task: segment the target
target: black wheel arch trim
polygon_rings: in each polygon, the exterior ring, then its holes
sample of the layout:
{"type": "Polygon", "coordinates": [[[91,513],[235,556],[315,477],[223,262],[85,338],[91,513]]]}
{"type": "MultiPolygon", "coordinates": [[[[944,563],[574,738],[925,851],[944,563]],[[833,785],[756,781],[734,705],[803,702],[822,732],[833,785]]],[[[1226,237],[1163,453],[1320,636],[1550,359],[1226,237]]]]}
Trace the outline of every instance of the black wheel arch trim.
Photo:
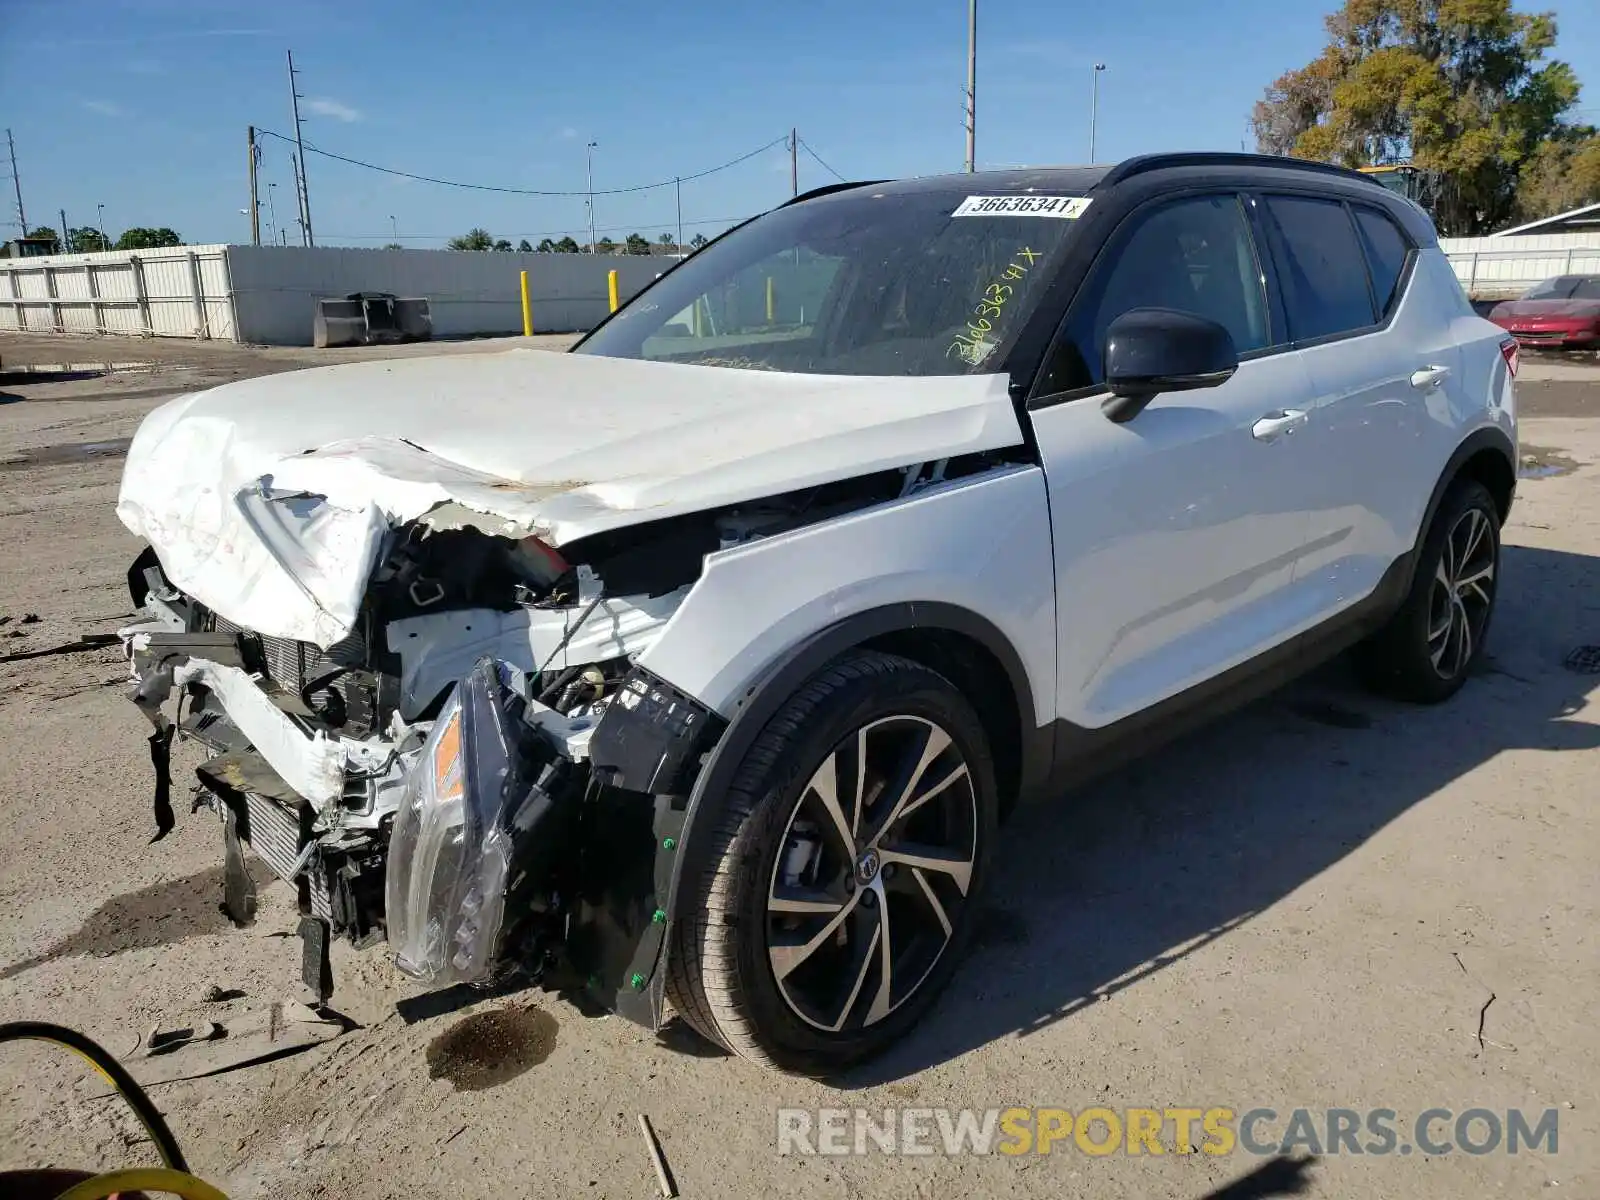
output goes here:
{"type": "Polygon", "coordinates": [[[1416,533],[1411,558],[1413,565],[1420,558],[1421,550],[1438,511],[1446,495],[1468,461],[1486,450],[1499,452],[1504,457],[1512,482],[1501,521],[1508,515],[1515,495],[1517,476],[1517,451],[1511,437],[1499,426],[1481,426],[1464,438],[1451,455],[1434,486],[1416,533]]]}
{"type": "Polygon", "coordinates": [[[684,877],[691,864],[699,869],[705,841],[692,835],[706,797],[728,789],[741,762],[763,728],[806,679],[840,655],[886,634],[922,629],[959,634],[971,638],[993,654],[1007,674],[1021,720],[1021,792],[1027,797],[1037,793],[1051,777],[1055,738],[1051,723],[1038,728],[1031,683],[1014,645],[992,622],[968,609],[942,602],[906,601],[857,613],[817,632],[786,651],[741,697],[737,710],[727,715],[728,727],[706,757],[689,795],[675,851],[665,909],[668,919],[660,959],[651,975],[647,1000],[653,1018],[642,1023],[659,1025],[664,999],[666,955],[671,953],[671,931],[678,918],[684,877]]]}

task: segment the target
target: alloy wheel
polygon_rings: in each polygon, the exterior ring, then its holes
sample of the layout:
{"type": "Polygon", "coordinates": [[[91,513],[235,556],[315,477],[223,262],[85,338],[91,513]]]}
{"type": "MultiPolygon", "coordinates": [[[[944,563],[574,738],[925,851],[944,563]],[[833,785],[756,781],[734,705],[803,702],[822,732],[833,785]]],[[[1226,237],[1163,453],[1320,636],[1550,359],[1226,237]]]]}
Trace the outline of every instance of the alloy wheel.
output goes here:
{"type": "Polygon", "coordinates": [[[875,1025],[915,994],[948,946],[970,888],[978,850],[977,798],[968,764],[955,740],[938,724],[920,716],[896,715],[872,721],[839,742],[814,771],[791,812],[768,888],[766,923],[768,959],[781,996],[798,1017],[820,1030],[839,1032],[875,1025]]]}
{"type": "Polygon", "coordinates": [[[1495,540],[1488,516],[1476,506],[1462,513],[1446,536],[1430,593],[1427,638],[1430,661],[1441,679],[1454,679],[1468,666],[1479,643],[1493,603],[1497,560],[1495,540]]]}

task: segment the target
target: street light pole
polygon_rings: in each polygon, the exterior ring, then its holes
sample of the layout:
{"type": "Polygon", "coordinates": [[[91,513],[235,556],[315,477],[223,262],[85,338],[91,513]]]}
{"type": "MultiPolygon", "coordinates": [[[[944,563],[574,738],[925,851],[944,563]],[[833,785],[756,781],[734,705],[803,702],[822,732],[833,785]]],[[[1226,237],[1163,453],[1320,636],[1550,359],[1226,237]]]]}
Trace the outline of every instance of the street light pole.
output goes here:
{"type": "Polygon", "coordinates": [[[1102,62],[1094,62],[1092,75],[1093,81],[1091,104],[1091,123],[1089,153],[1089,162],[1092,166],[1095,161],[1098,86],[1099,75],[1106,69],[1106,64],[1102,62]]]}
{"type": "Polygon", "coordinates": [[[586,148],[588,183],[588,193],[587,200],[590,236],[589,240],[591,256],[596,253],[595,222],[595,215],[593,205],[593,191],[592,152],[599,144],[594,141],[589,141],[586,148]]]}
{"type": "Polygon", "coordinates": [[[975,172],[976,54],[977,24],[977,0],[969,0],[969,39],[967,63],[967,82],[965,100],[966,159],[965,168],[968,173],[975,172]]]}
{"type": "Polygon", "coordinates": [[[103,219],[103,204],[97,204],[97,226],[101,239],[101,249],[110,249],[110,244],[107,239],[105,233],[103,219]]]}
{"type": "Polygon", "coordinates": [[[277,237],[278,225],[275,214],[275,182],[268,182],[269,215],[269,234],[268,241],[270,245],[277,237]]]}
{"type": "Polygon", "coordinates": [[[392,234],[395,242],[398,244],[399,240],[397,222],[395,217],[392,213],[389,217],[391,224],[392,234]]]}

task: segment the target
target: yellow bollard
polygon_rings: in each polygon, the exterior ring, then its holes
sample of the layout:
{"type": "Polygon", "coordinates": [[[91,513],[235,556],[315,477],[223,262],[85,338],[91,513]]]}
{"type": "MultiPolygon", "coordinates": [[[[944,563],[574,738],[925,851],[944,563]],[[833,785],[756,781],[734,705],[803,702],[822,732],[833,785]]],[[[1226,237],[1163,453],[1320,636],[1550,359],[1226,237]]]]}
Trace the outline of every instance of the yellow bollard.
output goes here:
{"type": "Polygon", "coordinates": [[[766,320],[768,325],[773,324],[775,311],[774,292],[774,282],[773,277],[767,275],[765,292],[766,310],[766,320]]]}
{"type": "Polygon", "coordinates": [[[616,269],[610,269],[608,273],[608,291],[610,312],[614,313],[619,309],[618,288],[618,273],[616,269]]]}
{"type": "Polygon", "coordinates": [[[530,297],[527,271],[523,269],[520,273],[520,291],[523,320],[523,336],[528,337],[532,336],[533,332],[530,297]]]}

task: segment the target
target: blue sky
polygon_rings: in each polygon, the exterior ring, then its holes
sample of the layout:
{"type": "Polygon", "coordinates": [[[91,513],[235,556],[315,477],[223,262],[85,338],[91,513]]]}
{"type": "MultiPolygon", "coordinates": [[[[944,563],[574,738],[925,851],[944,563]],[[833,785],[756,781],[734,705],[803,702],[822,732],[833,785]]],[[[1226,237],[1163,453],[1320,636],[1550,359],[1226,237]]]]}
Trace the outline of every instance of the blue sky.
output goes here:
{"type": "MultiPolygon", "coordinates": [[[[595,188],[623,187],[695,173],[782,137],[792,125],[821,159],[851,179],[960,169],[967,10],[964,0],[810,0],[795,4],[614,0],[604,3],[488,0],[322,4],[299,0],[0,0],[0,120],[14,130],[29,222],[92,224],[101,203],[110,237],[131,225],[170,225],[191,242],[247,239],[245,126],[292,133],[284,50],[295,50],[308,141],[325,149],[416,173],[509,187],[582,192],[586,142],[595,140],[595,188]]],[[[1097,159],[1163,149],[1240,147],[1250,106],[1283,69],[1304,64],[1323,44],[1322,15],[1332,2],[1138,0],[1070,5],[1040,0],[980,0],[978,154],[980,166],[1084,161],[1088,154],[1091,63],[1102,60],[1097,159]]],[[[586,234],[584,199],[473,193],[392,178],[309,154],[313,222],[320,244],[378,245],[391,239],[426,248],[478,224],[510,239],[586,234]]],[[[711,233],[788,195],[788,152],[776,146],[734,168],[682,186],[684,230],[711,233]]],[[[1600,123],[1600,3],[1556,0],[1563,56],[1589,83],[1585,117],[1600,123]]],[[[670,189],[596,197],[597,226],[615,236],[675,229],[674,191],[670,189]]],[[[262,170],[263,209],[272,188],[277,218],[297,238],[288,148],[266,137],[262,170]]],[[[833,179],[802,151],[801,189],[833,179]]],[[[15,221],[10,196],[0,199],[4,219],[15,221]]]]}

